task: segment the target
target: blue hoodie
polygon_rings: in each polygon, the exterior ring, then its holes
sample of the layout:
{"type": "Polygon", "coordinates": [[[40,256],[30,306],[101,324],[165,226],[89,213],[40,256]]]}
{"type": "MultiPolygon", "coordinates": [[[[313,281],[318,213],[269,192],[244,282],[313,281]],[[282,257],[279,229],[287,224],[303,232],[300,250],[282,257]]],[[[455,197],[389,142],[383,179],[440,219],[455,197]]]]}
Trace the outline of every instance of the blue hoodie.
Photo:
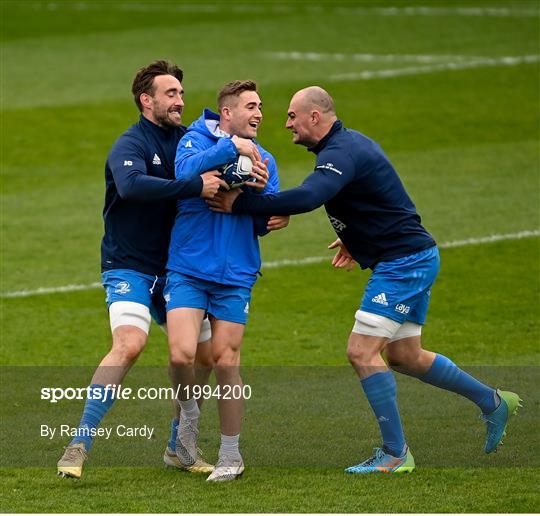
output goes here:
{"type": "MultiPolygon", "coordinates": [[[[221,284],[251,288],[256,281],[261,264],[259,245],[257,237],[266,233],[266,219],[246,214],[234,216],[212,212],[203,198],[193,198],[177,202],[178,211],[172,232],[167,269],[221,284]]],[[[228,135],[218,129],[219,116],[206,108],[201,117],[190,125],[187,132],[178,144],[175,162],[175,175],[178,180],[188,180],[204,172],[215,169],[236,159],[238,155],[236,147],[228,135]]],[[[269,180],[262,194],[275,193],[279,191],[279,181],[275,159],[257,143],[262,159],[269,159],[268,168],[269,180]]]]}

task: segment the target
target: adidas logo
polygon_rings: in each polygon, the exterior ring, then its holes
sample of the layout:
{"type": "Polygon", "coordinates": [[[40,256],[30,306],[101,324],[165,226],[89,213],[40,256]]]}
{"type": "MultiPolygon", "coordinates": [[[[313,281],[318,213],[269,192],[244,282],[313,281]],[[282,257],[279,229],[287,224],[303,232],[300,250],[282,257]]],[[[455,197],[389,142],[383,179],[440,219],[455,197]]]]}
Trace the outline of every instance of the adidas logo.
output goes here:
{"type": "Polygon", "coordinates": [[[155,165],[161,165],[161,160],[157,154],[154,154],[153,161],[151,162],[155,165]]]}
{"type": "Polygon", "coordinates": [[[247,302],[244,309],[244,313],[248,314],[249,312],[249,302],[247,302]]]}
{"type": "Polygon", "coordinates": [[[377,419],[380,422],[386,422],[390,421],[389,419],[382,415],[377,419]]]}
{"type": "Polygon", "coordinates": [[[373,297],[371,301],[375,303],[381,304],[385,306],[388,306],[388,304],[385,293],[384,292],[380,294],[373,297]]]}
{"type": "Polygon", "coordinates": [[[183,147],[188,148],[192,148],[192,144],[191,140],[188,140],[185,144],[185,146],[183,147]]]}

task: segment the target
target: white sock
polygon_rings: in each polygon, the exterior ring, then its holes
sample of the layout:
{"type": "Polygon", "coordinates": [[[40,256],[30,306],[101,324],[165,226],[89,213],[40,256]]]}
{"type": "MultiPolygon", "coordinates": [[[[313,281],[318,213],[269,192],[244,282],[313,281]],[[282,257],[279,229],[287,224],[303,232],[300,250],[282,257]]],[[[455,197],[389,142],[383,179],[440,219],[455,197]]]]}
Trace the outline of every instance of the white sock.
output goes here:
{"type": "Polygon", "coordinates": [[[200,411],[197,403],[194,397],[185,401],[179,400],[179,404],[181,409],[180,415],[181,419],[193,421],[198,419],[200,415],[200,411]]]}
{"type": "Polygon", "coordinates": [[[219,456],[225,455],[231,458],[240,458],[239,445],[239,440],[240,434],[233,436],[228,436],[221,433],[221,443],[219,451],[219,456]]]}

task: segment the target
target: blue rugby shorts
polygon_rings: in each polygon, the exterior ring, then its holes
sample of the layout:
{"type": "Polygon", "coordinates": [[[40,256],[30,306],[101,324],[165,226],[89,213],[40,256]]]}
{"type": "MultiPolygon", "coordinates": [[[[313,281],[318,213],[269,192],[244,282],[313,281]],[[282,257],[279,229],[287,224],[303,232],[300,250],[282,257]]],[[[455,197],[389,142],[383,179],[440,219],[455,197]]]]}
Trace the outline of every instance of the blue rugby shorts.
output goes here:
{"type": "Polygon", "coordinates": [[[440,259],[438,249],[434,247],[391,261],[381,262],[376,265],[368,282],[360,306],[360,310],[384,316],[401,324],[407,321],[422,325],[425,321],[429,304],[431,289],[439,271],[440,265],[440,259]]]}
{"type": "Polygon", "coordinates": [[[160,277],[145,274],[129,269],[115,269],[102,272],[102,283],[106,293],[106,302],[109,307],[113,302],[126,301],[138,303],[148,307],[151,315],[157,324],[161,325],[166,322],[166,317],[165,302],[163,296],[163,291],[166,281],[165,275],[160,277]]]}
{"type": "Polygon", "coordinates": [[[248,317],[251,294],[251,289],[246,287],[226,285],[198,278],[169,270],[167,274],[167,280],[164,292],[167,312],[176,308],[196,308],[204,310],[217,319],[246,325],[248,317]]]}

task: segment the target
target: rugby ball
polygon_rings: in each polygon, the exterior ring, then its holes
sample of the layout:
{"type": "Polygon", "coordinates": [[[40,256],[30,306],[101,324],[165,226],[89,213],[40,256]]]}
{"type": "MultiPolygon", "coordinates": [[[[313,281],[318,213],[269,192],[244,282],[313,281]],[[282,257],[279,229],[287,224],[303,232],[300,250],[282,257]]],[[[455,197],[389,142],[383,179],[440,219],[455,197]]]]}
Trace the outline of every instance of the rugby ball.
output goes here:
{"type": "Polygon", "coordinates": [[[249,157],[241,155],[234,161],[223,166],[222,166],[220,170],[222,174],[221,178],[232,188],[236,188],[248,183],[256,182],[256,178],[250,175],[253,167],[253,162],[249,157]]]}

